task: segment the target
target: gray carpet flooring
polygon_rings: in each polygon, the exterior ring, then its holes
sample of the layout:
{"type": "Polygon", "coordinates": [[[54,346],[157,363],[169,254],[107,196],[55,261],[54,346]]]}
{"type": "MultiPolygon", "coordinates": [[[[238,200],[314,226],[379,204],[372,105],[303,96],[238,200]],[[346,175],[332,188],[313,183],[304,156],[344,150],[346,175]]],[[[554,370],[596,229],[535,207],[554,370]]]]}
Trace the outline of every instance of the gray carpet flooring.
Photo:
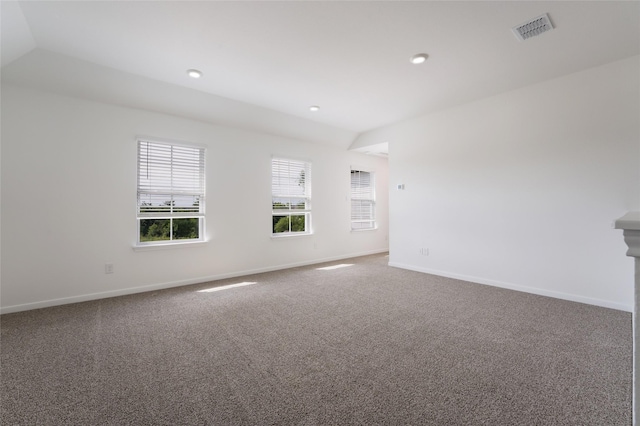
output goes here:
{"type": "Polygon", "coordinates": [[[1,424],[9,425],[473,425],[631,425],[632,333],[629,313],[443,278],[389,267],[383,254],[340,261],[354,265],[332,270],[317,270],[317,265],[141,294],[5,315],[1,316],[1,424]],[[257,283],[208,293],[197,291],[245,281],[257,283]]]}

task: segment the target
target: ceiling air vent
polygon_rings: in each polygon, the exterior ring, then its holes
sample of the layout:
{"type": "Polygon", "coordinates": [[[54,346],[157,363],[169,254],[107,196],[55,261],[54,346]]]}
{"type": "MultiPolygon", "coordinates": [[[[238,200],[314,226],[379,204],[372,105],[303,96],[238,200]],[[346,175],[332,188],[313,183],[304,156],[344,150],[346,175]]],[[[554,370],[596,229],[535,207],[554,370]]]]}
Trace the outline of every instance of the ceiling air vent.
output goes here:
{"type": "Polygon", "coordinates": [[[519,41],[523,41],[529,38],[536,36],[553,29],[553,27],[549,18],[548,14],[544,14],[531,20],[519,25],[512,28],[512,30],[516,37],[519,41]]]}

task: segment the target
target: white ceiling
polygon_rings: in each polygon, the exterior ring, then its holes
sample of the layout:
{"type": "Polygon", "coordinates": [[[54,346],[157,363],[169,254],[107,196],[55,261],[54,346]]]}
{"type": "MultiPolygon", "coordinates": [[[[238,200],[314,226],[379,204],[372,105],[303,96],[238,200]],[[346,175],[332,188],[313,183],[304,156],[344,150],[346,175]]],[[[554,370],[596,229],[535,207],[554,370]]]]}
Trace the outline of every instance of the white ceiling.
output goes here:
{"type": "Polygon", "coordinates": [[[222,122],[313,141],[322,141],[348,147],[359,133],[421,115],[635,55],[640,54],[640,2],[582,1],[435,2],[431,1],[288,1],[284,2],[212,1],[43,1],[2,2],[2,79],[7,83],[29,85],[216,122],[222,122]],[[547,12],[556,29],[520,43],[510,28],[547,12]],[[409,63],[409,57],[421,51],[430,54],[427,62],[418,66],[409,63]],[[197,68],[205,74],[197,81],[186,77],[187,68],[197,68]],[[307,107],[320,104],[321,111],[312,114],[307,107]]]}

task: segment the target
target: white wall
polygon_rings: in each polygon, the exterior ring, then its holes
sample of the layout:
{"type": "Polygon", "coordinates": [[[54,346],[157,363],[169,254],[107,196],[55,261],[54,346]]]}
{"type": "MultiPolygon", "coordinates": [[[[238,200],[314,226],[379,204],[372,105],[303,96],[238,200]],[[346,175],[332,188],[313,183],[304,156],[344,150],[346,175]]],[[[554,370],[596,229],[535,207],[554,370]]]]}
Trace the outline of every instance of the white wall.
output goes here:
{"type": "Polygon", "coordinates": [[[363,135],[369,141],[388,140],[390,144],[390,184],[405,183],[405,191],[392,189],[390,196],[390,264],[400,267],[631,311],[633,298],[633,263],[625,254],[626,248],[620,231],[612,229],[612,221],[629,211],[640,209],[640,77],[639,56],[415,119],[363,135]],[[429,256],[419,254],[420,247],[429,249],[429,256]]]}
{"type": "Polygon", "coordinates": [[[13,86],[2,86],[2,242],[2,275],[1,302],[2,312],[7,312],[103,297],[242,274],[384,251],[388,249],[388,160],[318,144],[301,142],[144,111],[77,99],[13,86]],[[136,134],[206,145],[207,149],[207,233],[209,242],[203,246],[146,251],[133,251],[136,229],[136,134]],[[270,161],[272,154],[312,160],[313,236],[285,239],[270,239],[270,161]],[[350,232],[350,204],[348,200],[351,163],[376,169],[379,229],[371,232],[350,232]],[[115,274],[105,275],[105,263],[114,263],[115,274]]]}

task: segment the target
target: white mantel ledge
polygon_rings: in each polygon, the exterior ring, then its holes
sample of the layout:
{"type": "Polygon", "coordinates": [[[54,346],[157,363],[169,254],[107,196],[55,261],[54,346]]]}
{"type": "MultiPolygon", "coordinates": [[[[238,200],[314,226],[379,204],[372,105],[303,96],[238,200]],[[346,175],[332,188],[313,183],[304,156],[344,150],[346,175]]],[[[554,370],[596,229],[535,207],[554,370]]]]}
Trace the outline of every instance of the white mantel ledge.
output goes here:
{"type": "Polygon", "coordinates": [[[615,221],[615,228],[623,230],[624,239],[629,248],[626,255],[634,257],[640,258],[640,211],[638,212],[630,212],[615,221]]]}

